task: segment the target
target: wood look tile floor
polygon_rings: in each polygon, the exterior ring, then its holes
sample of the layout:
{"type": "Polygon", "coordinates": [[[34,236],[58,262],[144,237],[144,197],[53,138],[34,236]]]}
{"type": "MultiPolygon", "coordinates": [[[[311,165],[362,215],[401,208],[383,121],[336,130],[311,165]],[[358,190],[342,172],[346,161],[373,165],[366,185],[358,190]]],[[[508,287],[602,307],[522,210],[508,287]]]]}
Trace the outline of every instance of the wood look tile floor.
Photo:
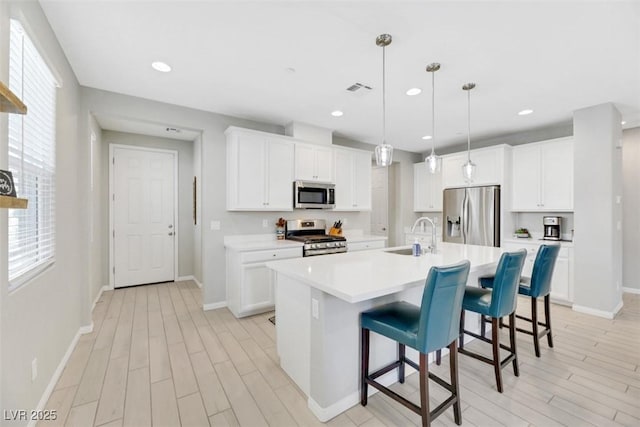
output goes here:
{"type": "MultiPolygon", "coordinates": [[[[275,328],[268,320],[273,312],[238,320],[226,309],[203,312],[200,290],[192,281],[135,287],[104,292],[93,311],[94,331],[81,337],[48,402],[47,409],[58,411],[58,420],[40,425],[95,426],[312,426],[320,424],[307,407],[306,398],[279,367],[275,346],[275,328]]],[[[521,374],[517,379],[510,367],[503,369],[505,393],[496,392],[492,368],[466,356],[459,355],[463,426],[640,426],[640,295],[624,294],[624,309],[613,321],[574,312],[566,306],[551,305],[555,347],[549,350],[545,339],[541,345],[542,358],[535,358],[530,336],[518,334],[518,351],[521,374]]],[[[378,393],[369,399],[368,407],[356,406],[325,424],[332,426],[416,426],[421,421],[416,414],[378,393]]],[[[418,375],[409,375],[404,385],[393,386],[397,392],[419,402],[418,375]]],[[[434,425],[455,426],[450,410],[435,420],[434,425]]],[[[445,392],[431,381],[432,405],[443,398],[445,392]]],[[[430,366],[435,372],[448,379],[448,365],[430,366]]],[[[489,353],[489,346],[476,341],[468,347],[489,353]]],[[[521,299],[518,311],[526,314],[529,301],[521,299]]]]}

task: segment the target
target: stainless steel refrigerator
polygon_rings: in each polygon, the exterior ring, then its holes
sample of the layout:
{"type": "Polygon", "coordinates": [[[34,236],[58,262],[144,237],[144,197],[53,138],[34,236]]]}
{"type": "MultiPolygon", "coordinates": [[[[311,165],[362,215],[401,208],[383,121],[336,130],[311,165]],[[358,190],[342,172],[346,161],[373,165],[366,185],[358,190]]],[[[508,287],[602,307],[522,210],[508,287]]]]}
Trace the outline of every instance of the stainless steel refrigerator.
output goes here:
{"type": "Polygon", "coordinates": [[[443,194],[443,241],[448,242],[499,247],[500,243],[500,186],[485,186],[483,187],[473,187],[444,189],[443,194]]]}

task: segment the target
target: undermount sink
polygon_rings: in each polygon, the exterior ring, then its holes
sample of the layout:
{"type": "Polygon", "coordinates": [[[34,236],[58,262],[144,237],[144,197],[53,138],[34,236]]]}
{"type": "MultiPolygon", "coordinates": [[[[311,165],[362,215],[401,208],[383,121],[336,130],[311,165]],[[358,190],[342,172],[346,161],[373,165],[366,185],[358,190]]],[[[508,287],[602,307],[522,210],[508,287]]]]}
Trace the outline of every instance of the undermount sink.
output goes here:
{"type": "Polygon", "coordinates": [[[413,255],[413,251],[412,248],[405,248],[403,249],[391,250],[385,251],[385,252],[393,254],[406,255],[413,255]]]}

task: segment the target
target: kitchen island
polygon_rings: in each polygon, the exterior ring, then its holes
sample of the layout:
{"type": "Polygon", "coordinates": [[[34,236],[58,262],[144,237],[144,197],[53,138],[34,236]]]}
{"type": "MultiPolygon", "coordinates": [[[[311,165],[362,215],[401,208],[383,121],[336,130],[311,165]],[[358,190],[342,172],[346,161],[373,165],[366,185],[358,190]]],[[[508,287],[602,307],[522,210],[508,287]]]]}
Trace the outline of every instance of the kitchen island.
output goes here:
{"type": "MultiPolygon", "coordinates": [[[[468,285],[477,286],[477,277],[494,270],[503,250],[498,248],[447,243],[440,243],[436,254],[426,254],[419,257],[402,254],[410,251],[410,247],[392,248],[268,262],[266,266],[275,272],[276,280],[277,349],[281,366],[290,377],[308,397],[308,406],[320,421],[327,421],[359,402],[359,366],[360,360],[359,337],[359,314],[363,311],[389,302],[401,300],[420,305],[424,285],[429,269],[433,266],[451,265],[467,258],[471,263],[468,285]]],[[[372,371],[396,359],[396,343],[372,333],[370,367],[372,371]]],[[[478,317],[470,313],[466,320],[466,327],[471,330],[479,330],[478,317]]],[[[394,370],[378,379],[382,383],[388,385],[398,380],[394,370]]],[[[407,356],[417,361],[417,353],[407,347],[407,356]]]]}

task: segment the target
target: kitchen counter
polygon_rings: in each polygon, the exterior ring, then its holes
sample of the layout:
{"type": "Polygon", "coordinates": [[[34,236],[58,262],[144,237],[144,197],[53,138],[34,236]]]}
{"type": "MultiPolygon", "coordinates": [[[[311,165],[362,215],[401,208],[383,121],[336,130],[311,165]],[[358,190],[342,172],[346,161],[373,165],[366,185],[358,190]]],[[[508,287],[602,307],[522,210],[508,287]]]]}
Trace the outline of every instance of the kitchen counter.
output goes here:
{"type": "Polygon", "coordinates": [[[277,240],[275,234],[262,234],[258,235],[233,235],[224,237],[224,244],[225,248],[240,251],[264,250],[273,249],[278,249],[302,247],[304,243],[290,240],[277,240]]]}
{"type": "MultiPolygon", "coordinates": [[[[276,329],[277,349],[281,367],[308,397],[308,406],[320,421],[327,421],[359,403],[359,390],[360,338],[359,317],[361,312],[389,302],[403,300],[420,306],[425,281],[429,270],[433,266],[449,265],[465,259],[471,260],[471,270],[467,284],[476,287],[478,276],[494,271],[503,249],[499,248],[441,243],[436,254],[426,254],[420,257],[390,253],[391,250],[411,248],[408,246],[267,262],[266,266],[275,272],[276,288],[275,304],[277,316],[276,329]]],[[[370,367],[372,371],[394,360],[397,352],[397,345],[388,339],[372,334],[370,367]]],[[[479,317],[473,313],[467,313],[464,326],[471,331],[479,331],[479,317]]],[[[397,373],[393,370],[377,379],[386,386],[397,381],[397,373]]],[[[407,357],[418,361],[415,350],[407,348],[407,357]]],[[[415,372],[407,366],[407,373],[415,372]]],[[[370,394],[376,390],[370,386],[370,394]]]]}
{"type": "Polygon", "coordinates": [[[266,264],[268,268],[301,281],[307,285],[327,293],[350,303],[355,303],[399,292],[425,280],[429,269],[433,266],[451,265],[465,259],[470,260],[472,271],[495,264],[503,251],[499,248],[448,243],[440,243],[436,254],[428,253],[419,257],[391,253],[390,251],[411,247],[406,246],[361,252],[356,252],[317,257],[311,257],[270,262],[266,264]]]}
{"type": "Polygon", "coordinates": [[[573,241],[567,240],[561,240],[557,241],[551,240],[546,240],[541,238],[533,237],[525,238],[521,238],[511,237],[502,239],[503,242],[514,243],[539,244],[537,245],[548,244],[554,244],[559,243],[563,247],[573,247],[574,244],[573,241]]]}

